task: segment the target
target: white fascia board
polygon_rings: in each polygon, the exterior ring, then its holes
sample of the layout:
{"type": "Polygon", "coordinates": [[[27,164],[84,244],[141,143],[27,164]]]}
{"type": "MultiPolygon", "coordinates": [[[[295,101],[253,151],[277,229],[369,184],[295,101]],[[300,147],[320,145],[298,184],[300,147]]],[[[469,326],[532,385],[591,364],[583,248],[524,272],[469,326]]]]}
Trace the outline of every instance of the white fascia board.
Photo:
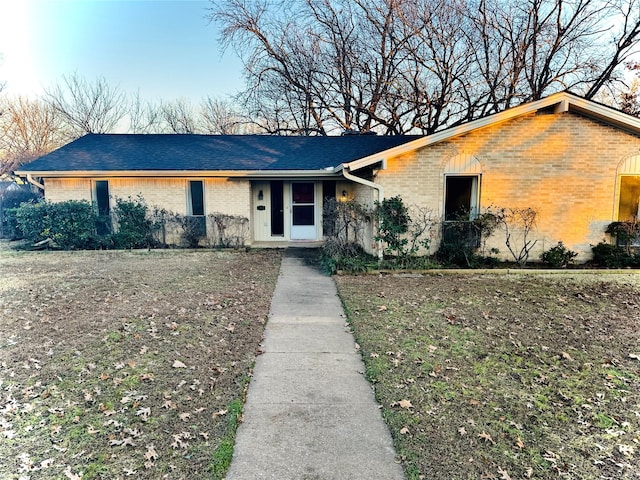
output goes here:
{"type": "Polygon", "coordinates": [[[575,96],[570,102],[569,110],[577,112],[616,126],[633,132],[640,135],[640,118],[636,117],[600,104],[595,103],[575,96]]]}
{"type": "Polygon", "coordinates": [[[280,170],[240,171],[233,170],[229,171],[196,171],[192,170],[168,171],[164,170],[160,171],[146,170],[148,171],[134,171],[130,170],[112,171],[15,171],[16,174],[22,176],[30,175],[34,177],[57,178],[80,178],[131,177],[176,178],[195,177],[199,178],[206,177],[221,177],[228,178],[232,177],[247,178],[265,178],[263,177],[276,178],[285,177],[289,178],[293,177],[297,178],[312,177],[336,177],[339,170],[331,166],[331,169],[313,170],[280,170]]]}

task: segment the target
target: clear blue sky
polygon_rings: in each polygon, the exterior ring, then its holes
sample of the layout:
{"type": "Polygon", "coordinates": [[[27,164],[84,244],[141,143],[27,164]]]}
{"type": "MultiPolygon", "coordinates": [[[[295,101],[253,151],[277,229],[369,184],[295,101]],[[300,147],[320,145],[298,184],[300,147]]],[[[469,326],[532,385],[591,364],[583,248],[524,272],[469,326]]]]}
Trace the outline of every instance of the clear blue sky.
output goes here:
{"type": "Polygon", "coordinates": [[[207,95],[218,96],[234,93],[242,87],[241,64],[231,49],[223,57],[217,41],[218,32],[205,18],[209,2],[205,0],[0,0],[0,78],[7,83],[8,94],[34,95],[49,87],[63,76],[75,73],[90,80],[100,77],[130,93],[139,90],[142,97],[149,100],[171,100],[184,97],[195,103],[207,95]]]}

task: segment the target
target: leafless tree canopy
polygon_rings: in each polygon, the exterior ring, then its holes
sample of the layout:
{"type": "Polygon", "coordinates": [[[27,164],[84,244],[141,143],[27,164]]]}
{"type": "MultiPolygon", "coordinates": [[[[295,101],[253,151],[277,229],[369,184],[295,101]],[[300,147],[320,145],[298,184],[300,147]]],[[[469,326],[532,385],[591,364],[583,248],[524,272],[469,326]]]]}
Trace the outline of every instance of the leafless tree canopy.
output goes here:
{"type": "Polygon", "coordinates": [[[196,115],[189,101],[185,99],[178,99],[178,100],[162,103],[159,108],[161,121],[163,125],[163,130],[170,133],[183,134],[192,134],[199,133],[199,128],[196,115]]]}
{"type": "Polygon", "coordinates": [[[88,133],[105,133],[112,132],[118,123],[124,118],[127,108],[126,95],[117,87],[111,85],[103,78],[98,78],[93,83],[75,74],[68,76],[64,76],[60,82],[45,92],[44,98],[47,103],[60,114],[63,119],[71,128],[76,138],[88,133]]]}
{"type": "Polygon", "coordinates": [[[5,97],[0,102],[0,144],[0,174],[10,172],[19,166],[53,150],[61,146],[70,139],[59,114],[48,104],[40,100],[32,100],[24,97],[10,98],[5,97]]]}
{"type": "Polygon", "coordinates": [[[135,134],[143,134],[160,133],[161,114],[159,109],[152,103],[141,98],[139,90],[131,98],[129,102],[128,114],[129,122],[129,132],[135,134]]]}
{"type": "Polygon", "coordinates": [[[235,134],[250,133],[249,122],[241,116],[230,101],[213,97],[208,97],[202,100],[200,114],[201,126],[203,133],[227,135],[235,134]]]}
{"type": "Polygon", "coordinates": [[[394,134],[411,132],[430,133],[565,89],[593,98],[604,89],[615,90],[621,80],[620,68],[637,49],[640,38],[640,0],[303,0],[299,2],[268,0],[211,0],[210,18],[219,28],[224,45],[235,49],[244,60],[247,89],[239,97],[250,114],[267,132],[286,134],[325,134],[346,129],[394,134]]]}

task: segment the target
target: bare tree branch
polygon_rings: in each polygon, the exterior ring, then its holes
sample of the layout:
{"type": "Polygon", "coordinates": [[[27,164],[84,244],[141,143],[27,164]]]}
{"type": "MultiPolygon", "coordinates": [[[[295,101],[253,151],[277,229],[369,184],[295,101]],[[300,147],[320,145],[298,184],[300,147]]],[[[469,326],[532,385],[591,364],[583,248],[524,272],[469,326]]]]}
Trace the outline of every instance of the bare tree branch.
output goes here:
{"type": "Polygon", "coordinates": [[[247,90],[241,94],[242,104],[270,133],[325,134],[347,129],[393,134],[416,132],[428,134],[566,89],[587,93],[588,97],[605,87],[612,88],[619,83],[621,66],[637,48],[640,37],[640,0],[304,0],[300,2],[225,0],[211,0],[210,19],[218,26],[224,45],[236,48],[244,62],[247,90]]]}
{"type": "Polygon", "coordinates": [[[140,134],[161,133],[161,113],[159,107],[148,101],[144,101],[140,96],[140,92],[138,90],[132,97],[129,106],[129,132],[136,134],[140,134]]]}
{"type": "Polygon", "coordinates": [[[615,18],[622,26],[618,32],[614,34],[612,43],[614,44],[615,48],[610,60],[602,70],[598,77],[586,93],[586,98],[593,98],[612,78],[616,69],[621,65],[630,60],[631,56],[638,53],[638,43],[640,40],[640,1],[636,0],[630,0],[628,1],[621,1],[619,6],[615,5],[619,10],[619,14],[615,18]]]}
{"type": "Polygon", "coordinates": [[[199,128],[196,115],[189,101],[185,99],[180,99],[170,102],[165,102],[160,105],[160,117],[165,129],[172,133],[181,134],[192,134],[199,133],[199,128]]]}
{"type": "Polygon", "coordinates": [[[0,109],[3,113],[0,117],[0,173],[10,172],[22,165],[63,145],[70,139],[69,132],[65,127],[59,114],[48,104],[40,100],[31,100],[23,97],[5,98],[0,103],[0,109]]]}
{"type": "Polygon", "coordinates": [[[45,92],[44,100],[60,114],[67,125],[72,129],[74,136],[78,137],[87,133],[107,133],[112,131],[126,114],[126,98],[124,93],[117,87],[110,86],[104,78],[97,78],[92,84],[77,74],[62,77],[62,82],[45,92]]]}

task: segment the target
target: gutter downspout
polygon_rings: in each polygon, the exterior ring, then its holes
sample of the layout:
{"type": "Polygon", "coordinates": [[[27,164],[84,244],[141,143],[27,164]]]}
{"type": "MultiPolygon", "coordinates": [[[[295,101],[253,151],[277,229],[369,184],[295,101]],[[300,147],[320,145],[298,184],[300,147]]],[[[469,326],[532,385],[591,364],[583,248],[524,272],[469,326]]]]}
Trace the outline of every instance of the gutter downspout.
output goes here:
{"type": "MultiPolygon", "coordinates": [[[[378,194],[378,202],[382,202],[384,198],[384,190],[382,185],[376,183],[356,176],[348,172],[348,167],[342,169],[342,173],[345,178],[354,182],[367,186],[376,190],[378,194]]],[[[378,257],[380,261],[383,260],[383,247],[382,240],[378,240],[378,257]]]]}
{"type": "Polygon", "coordinates": [[[27,181],[31,184],[44,191],[45,189],[44,185],[38,182],[33,178],[31,174],[27,174],[26,177],[27,181]]]}

